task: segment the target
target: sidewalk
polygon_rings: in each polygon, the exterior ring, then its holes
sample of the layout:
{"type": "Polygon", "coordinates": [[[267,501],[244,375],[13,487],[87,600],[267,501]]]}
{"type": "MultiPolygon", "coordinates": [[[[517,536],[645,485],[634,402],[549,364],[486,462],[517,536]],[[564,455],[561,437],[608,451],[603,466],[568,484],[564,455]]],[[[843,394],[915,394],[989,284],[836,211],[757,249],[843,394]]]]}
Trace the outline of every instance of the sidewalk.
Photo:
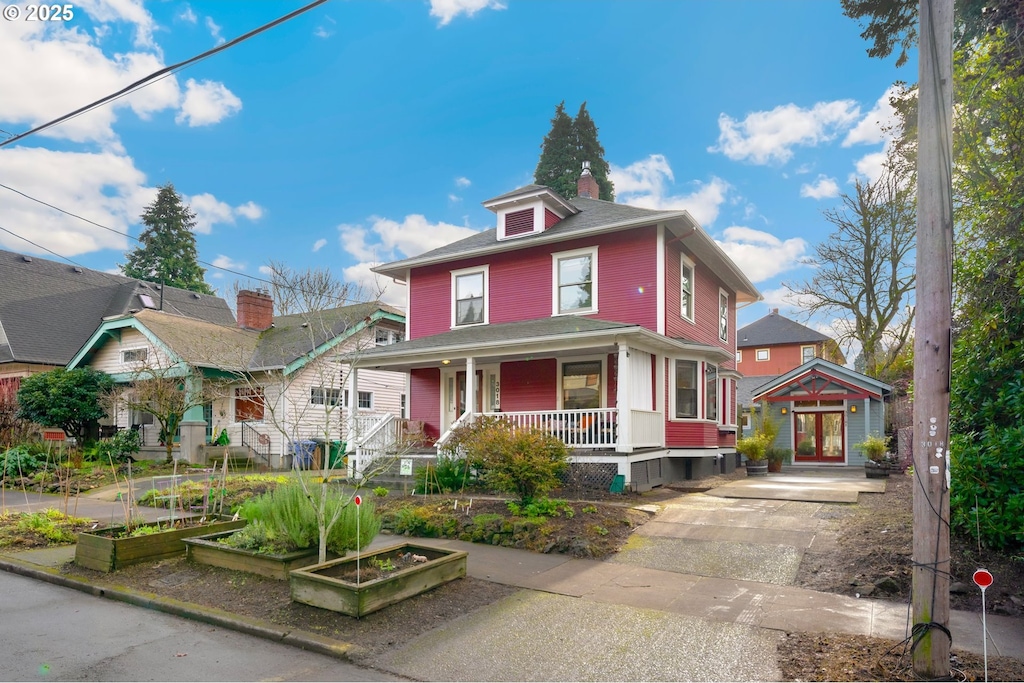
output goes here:
{"type": "MultiPolygon", "coordinates": [[[[771,653],[782,632],[838,632],[901,639],[907,635],[910,621],[907,605],[817,592],[776,583],[681,572],[653,566],[664,559],[627,550],[611,561],[594,561],[442,539],[416,539],[419,544],[469,551],[468,576],[521,588],[522,592],[448,623],[374,660],[373,665],[403,676],[425,680],[777,680],[780,675],[771,653]]],[[[699,508],[702,529],[718,509],[721,522],[748,532],[750,537],[770,536],[771,514],[793,502],[712,500],[690,495],[681,503],[666,502],[662,513],[648,525],[650,548],[694,555],[713,547],[706,540],[680,539],[685,507],[699,508]],[[757,518],[754,509],[768,515],[757,518]]],[[[156,596],[104,589],[103,595],[342,657],[348,656],[348,644],[182,603],[163,601],[156,596]]],[[[73,558],[74,546],[0,555],[0,568],[98,594],[98,588],[61,576],[53,569],[73,558]]],[[[1024,660],[1024,620],[989,614],[989,653],[1024,660]]],[[[977,613],[952,612],[950,622],[955,649],[982,652],[981,619],[977,613]]],[[[792,536],[780,536],[774,541],[779,549],[794,543],[792,536]]],[[[395,537],[381,536],[369,547],[392,544],[395,537]]],[[[670,566],[686,568],[690,557],[676,557],[670,566]]],[[[737,536],[732,542],[750,549],[749,540],[737,536]]],[[[728,576],[732,570],[727,567],[718,573],[728,576]]],[[[814,534],[805,533],[809,547],[814,534]]]]}

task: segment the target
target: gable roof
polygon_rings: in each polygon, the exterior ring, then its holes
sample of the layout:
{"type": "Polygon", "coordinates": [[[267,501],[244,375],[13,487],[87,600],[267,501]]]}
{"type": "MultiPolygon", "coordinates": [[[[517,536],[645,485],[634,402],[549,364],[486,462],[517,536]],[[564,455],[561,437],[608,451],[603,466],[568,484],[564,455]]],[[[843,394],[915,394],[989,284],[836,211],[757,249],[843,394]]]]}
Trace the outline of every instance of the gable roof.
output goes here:
{"type": "Polygon", "coordinates": [[[811,343],[830,341],[830,337],[824,334],[780,315],[775,311],[737,330],[737,348],[761,347],[784,344],[811,343]]]}
{"type": "MultiPolygon", "coordinates": [[[[735,291],[739,302],[759,301],[762,296],[746,276],[707,233],[700,227],[687,211],[671,210],[654,210],[588,198],[578,197],[566,202],[578,210],[542,232],[499,242],[496,227],[434,249],[421,255],[377,266],[372,271],[404,282],[408,269],[560,242],[586,236],[595,235],[662,223],[670,230],[704,263],[735,291]]],[[[531,192],[552,191],[543,185],[529,185],[491,200],[485,204],[531,192]]]]}
{"type": "Polygon", "coordinates": [[[753,390],[752,400],[759,400],[767,395],[780,391],[789,385],[795,387],[799,382],[812,375],[817,375],[825,378],[841,386],[855,387],[867,393],[874,394],[880,397],[892,391],[891,385],[863,374],[820,358],[815,358],[790,371],[773,378],[767,378],[765,383],[753,390]]]}
{"type": "Polygon", "coordinates": [[[217,296],[203,295],[172,287],[166,287],[121,276],[7,251],[0,250],[0,363],[16,362],[65,366],[106,317],[126,314],[133,310],[144,310],[147,306],[139,296],[146,295],[155,304],[182,317],[234,326],[234,317],[226,302],[217,296]]]}
{"type": "Polygon", "coordinates": [[[197,367],[234,372],[281,370],[289,373],[300,368],[309,361],[377,321],[387,319],[400,323],[405,322],[398,310],[382,304],[364,303],[318,312],[314,315],[298,314],[276,318],[273,327],[261,332],[188,318],[163,311],[147,310],[105,320],[69,362],[73,368],[86,364],[117,329],[136,328],[154,344],[169,354],[176,362],[184,362],[197,367]]]}

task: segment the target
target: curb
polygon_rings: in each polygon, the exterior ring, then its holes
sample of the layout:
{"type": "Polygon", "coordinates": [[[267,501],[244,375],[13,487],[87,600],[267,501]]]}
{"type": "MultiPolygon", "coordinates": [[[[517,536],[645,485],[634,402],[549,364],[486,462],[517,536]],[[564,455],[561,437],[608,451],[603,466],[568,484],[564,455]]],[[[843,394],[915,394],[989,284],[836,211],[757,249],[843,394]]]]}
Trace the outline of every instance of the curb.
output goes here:
{"type": "Polygon", "coordinates": [[[56,570],[0,555],[0,569],[20,575],[89,594],[227,629],[325,655],[353,663],[352,655],[360,650],[359,646],[297,629],[284,629],[279,625],[259,619],[246,619],[230,613],[191,603],[164,598],[152,594],[135,591],[129,589],[95,585],[86,581],[62,575],[56,570]]]}

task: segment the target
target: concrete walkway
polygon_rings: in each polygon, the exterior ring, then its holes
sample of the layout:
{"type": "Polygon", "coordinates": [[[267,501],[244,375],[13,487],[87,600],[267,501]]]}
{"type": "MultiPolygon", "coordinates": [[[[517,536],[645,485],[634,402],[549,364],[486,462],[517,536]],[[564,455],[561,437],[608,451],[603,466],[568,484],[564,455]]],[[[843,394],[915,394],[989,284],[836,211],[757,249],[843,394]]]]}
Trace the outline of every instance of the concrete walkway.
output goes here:
{"type": "MultiPolygon", "coordinates": [[[[377,656],[371,664],[406,677],[424,680],[779,680],[780,674],[771,654],[782,632],[836,632],[904,639],[909,629],[909,608],[905,604],[854,598],[796,588],[791,584],[804,551],[833,542],[816,513],[824,504],[766,499],[732,499],[702,494],[683,494],[658,501],[660,512],[636,533],[624,550],[609,561],[584,560],[449,540],[417,539],[418,543],[469,551],[468,573],[471,577],[523,588],[519,593],[443,625],[398,648],[377,656]]],[[[53,568],[73,557],[73,547],[0,556],[0,566],[54,580],[53,568]]],[[[989,653],[1024,659],[1024,620],[989,615],[989,653]]],[[[981,615],[953,611],[950,622],[955,648],[982,652],[981,615]]],[[[327,642],[318,635],[288,632],[290,642],[319,651],[348,652],[347,644],[327,642]]],[[[233,627],[253,632],[256,627],[239,618],[233,627]]],[[[380,536],[371,547],[394,543],[394,537],[380,536]]],[[[159,600],[150,600],[146,605],[160,609],[159,600]]],[[[268,637],[286,637],[270,628],[268,637]]]]}

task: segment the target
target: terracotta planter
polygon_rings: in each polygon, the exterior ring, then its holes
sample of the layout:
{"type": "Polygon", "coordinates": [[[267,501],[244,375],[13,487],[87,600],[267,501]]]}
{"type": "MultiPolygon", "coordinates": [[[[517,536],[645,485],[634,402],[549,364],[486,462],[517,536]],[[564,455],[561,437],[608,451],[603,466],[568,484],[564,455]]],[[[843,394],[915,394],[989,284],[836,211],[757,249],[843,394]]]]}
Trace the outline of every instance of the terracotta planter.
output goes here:
{"type": "MultiPolygon", "coordinates": [[[[284,581],[288,579],[290,571],[315,564],[318,559],[318,548],[314,547],[281,554],[260,553],[253,550],[234,548],[218,541],[232,534],[232,530],[188,539],[185,542],[188,560],[202,564],[243,571],[284,581]]],[[[328,558],[337,558],[336,554],[328,553],[328,558]]]]}
{"type": "Polygon", "coordinates": [[[116,535],[124,531],[125,527],[114,527],[79,533],[74,561],[81,566],[99,571],[110,572],[135,564],[172,557],[185,551],[185,539],[213,532],[228,532],[245,527],[246,520],[222,520],[189,527],[168,530],[136,537],[117,538],[116,535]]]}
{"type": "Polygon", "coordinates": [[[769,460],[768,463],[767,471],[773,473],[781,473],[782,471],[783,462],[781,460],[775,461],[769,460]]]}
{"type": "Polygon", "coordinates": [[[891,467],[888,463],[879,463],[869,460],[864,463],[866,478],[888,478],[891,467]]]}
{"type": "Polygon", "coordinates": [[[357,558],[351,555],[344,558],[292,571],[289,577],[292,600],[356,617],[362,616],[466,575],[467,552],[427,547],[407,543],[392,546],[361,555],[358,560],[362,568],[372,566],[373,561],[385,562],[407,553],[428,559],[387,573],[380,577],[356,583],[346,578],[356,570],[357,558]]]}
{"type": "Polygon", "coordinates": [[[765,460],[755,462],[747,461],[746,464],[747,476],[767,476],[768,470],[768,462],[765,460]]]}

